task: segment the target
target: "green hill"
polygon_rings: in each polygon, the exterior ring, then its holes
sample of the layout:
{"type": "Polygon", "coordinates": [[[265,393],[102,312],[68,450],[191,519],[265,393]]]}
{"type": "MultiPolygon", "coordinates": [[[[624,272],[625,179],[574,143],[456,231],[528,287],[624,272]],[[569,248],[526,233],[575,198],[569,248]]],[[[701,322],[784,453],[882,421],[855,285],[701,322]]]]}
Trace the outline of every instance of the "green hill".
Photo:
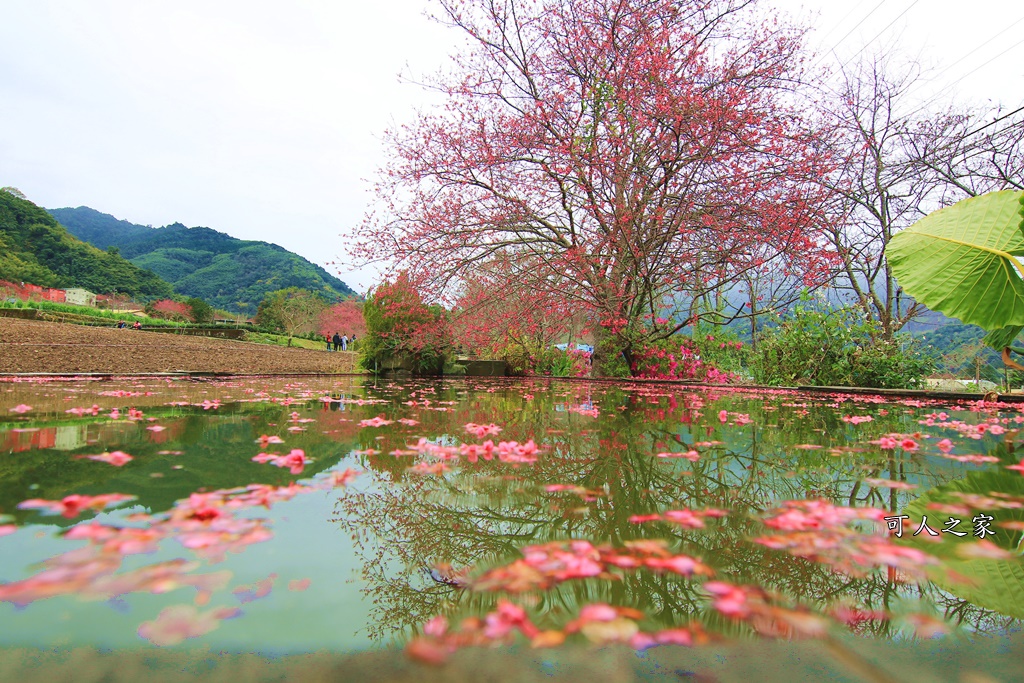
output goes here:
{"type": "Polygon", "coordinates": [[[179,293],[204,299],[216,308],[253,313],[267,292],[289,287],[296,287],[320,293],[331,301],[355,295],[352,289],[322,268],[279,246],[265,242],[241,240],[207,227],[188,228],[178,222],[158,229],[135,225],[86,207],[51,209],[51,214],[73,234],[98,246],[115,247],[134,264],[151,270],[173,284],[179,293]]]}
{"type": "Polygon", "coordinates": [[[11,281],[24,281],[44,286],[62,288],[81,287],[96,293],[122,293],[144,300],[168,297],[173,293],[170,285],[153,273],[135,265],[116,253],[103,251],[73,236],[43,209],[12,191],[5,189],[0,191],[0,279],[11,281]]]}

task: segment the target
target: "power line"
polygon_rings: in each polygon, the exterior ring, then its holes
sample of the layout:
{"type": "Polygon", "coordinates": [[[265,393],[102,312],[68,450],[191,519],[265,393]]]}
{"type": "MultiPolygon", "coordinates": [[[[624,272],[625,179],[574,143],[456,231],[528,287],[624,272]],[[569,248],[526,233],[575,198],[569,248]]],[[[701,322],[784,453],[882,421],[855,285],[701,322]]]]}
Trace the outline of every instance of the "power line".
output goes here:
{"type": "Polygon", "coordinates": [[[863,2],[856,2],[851,8],[838,22],[834,24],[830,30],[819,39],[823,42],[851,16],[854,12],[860,8],[863,2]]]}
{"type": "MultiPolygon", "coordinates": [[[[836,42],[828,52],[834,54],[835,49],[855,31],[884,4],[885,0],[880,0],[880,2],[838,41],[836,42]]],[[[814,63],[816,64],[821,61],[825,53],[814,63]]]]}
{"type": "Polygon", "coordinates": [[[840,67],[841,68],[861,54],[868,46],[880,37],[900,19],[908,13],[920,0],[913,0],[913,2],[872,38],[868,41],[852,56],[844,62],[840,67]]]}
{"type": "Polygon", "coordinates": [[[990,122],[976,129],[970,131],[964,134],[964,138],[968,137],[988,128],[1016,114],[1024,111],[1024,105],[1015,110],[997,118],[990,122]]]}
{"type": "Polygon", "coordinates": [[[917,109],[907,115],[908,118],[917,114],[931,106],[938,97],[949,89],[1002,56],[1024,43],[1024,39],[1015,43],[979,66],[966,73],[956,80],[943,86],[937,91],[917,109]]]}
{"type": "MultiPolygon", "coordinates": [[[[1024,21],[1024,16],[1023,16],[996,34],[988,38],[972,50],[959,58],[951,64],[944,68],[932,77],[933,80],[949,71],[954,67],[973,55],[999,37],[1024,21]]],[[[908,96],[921,89],[926,84],[921,84],[907,93],[908,96]]],[[[978,69],[974,70],[959,79],[961,80],[978,69]]]]}

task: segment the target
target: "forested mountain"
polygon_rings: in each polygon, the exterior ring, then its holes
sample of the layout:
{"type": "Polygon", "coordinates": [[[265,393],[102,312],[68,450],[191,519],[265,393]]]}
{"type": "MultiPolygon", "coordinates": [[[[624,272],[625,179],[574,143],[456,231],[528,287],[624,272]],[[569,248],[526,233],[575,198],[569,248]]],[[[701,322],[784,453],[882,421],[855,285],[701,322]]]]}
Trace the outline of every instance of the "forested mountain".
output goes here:
{"type": "Polygon", "coordinates": [[[173,284],[178,293],[201,298],[218,308],[253,314],[267,292],[290,287],[296,287],[320,293],[330,300],[337,300],[355,294],[346,284],[322,268],[279,246],[265,242],[241,240],[206,227],[188,228],[180,223],[154,228],[129,223],[86,207],[53,209],[49,212],[72,233],[98,246],[115,247],[134,264],[151,270],[173,284]]]}
{"type": "Polygon", "coordinates": [[[23,281],[44,286],[62,288],[82,287],[95,293],[111,294],[115,292],[146,300],[167,297],[172,294],[172,286],[153,273],[132,263],[115,253],[103,251],[74,237],[41,207],[7,190],[0,190],[0,279],[19,282],[23,281]]]}

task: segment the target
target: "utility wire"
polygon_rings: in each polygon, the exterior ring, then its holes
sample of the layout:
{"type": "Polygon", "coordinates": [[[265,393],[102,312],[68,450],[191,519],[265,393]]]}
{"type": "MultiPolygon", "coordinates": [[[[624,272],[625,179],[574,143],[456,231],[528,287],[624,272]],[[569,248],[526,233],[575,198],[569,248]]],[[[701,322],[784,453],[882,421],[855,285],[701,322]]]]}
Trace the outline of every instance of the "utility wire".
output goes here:
{"type": "MultiPolygon", "coordinates": [[[[843,42],[867,20],[876,11],[884,4],[885,0],[880,0],[880,2],[838,41],[833,46],[829,52],[834,54],[835,49],[843,42]]],[[[816,64],[822,60],[825,53],[814,63],[816,64]]]]}
{"type": "Polygon", "coordinates": [[[824,43],[825,39],[831,35],[857,10],[862,6],[863,2],[861,1],[854,4],[848,12],[836,23],[832,27],[829,31],[820,38],[820,42],[824,43]]]}
{"type": "Polygon", "coordinates": [[[985,62],[966,73],[954,81],[943,86],[936,92],[918,108],[907,115],[907,119],[923,111],[932,105],[939,96],[951,88],[979,70],[996,60],[1020,45],[1024,44],[1024,39],[1020,40],[985,62]]]}
{"type": "Polygon", "coordinates": [[[872,38],[868,41],[851,57],[842,63],[841,68],[861,54],[868,46],[880,37],[900,19],[908,13],[920,0],[914,0],[913,2],[872,38]]]}
{"type": "MultiPolygon", "coordinates": [[[[933,79],[939,77],[977,52],[1022,22],[1024,22],[1024,16],[1006,27],[998,33],[988,38],[972,50],[965,54],[933,76],[933,79]]],[[[923,87],[923,84],[909,91],[908,95],[923,87]]]]}

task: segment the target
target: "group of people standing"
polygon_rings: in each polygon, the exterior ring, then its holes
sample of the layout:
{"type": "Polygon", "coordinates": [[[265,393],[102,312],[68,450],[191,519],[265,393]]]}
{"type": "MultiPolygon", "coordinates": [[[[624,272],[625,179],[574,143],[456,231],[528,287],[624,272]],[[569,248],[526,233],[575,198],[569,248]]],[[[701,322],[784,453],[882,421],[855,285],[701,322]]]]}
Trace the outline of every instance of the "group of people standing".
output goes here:
{"type": "Polygon", "coordinates": [[[354,343],[356,340],[356,334],[352,335],[351,339],[346,335],[335,332],[333,336],[325,335],[326,347],[327,351],[347,351],[349,343],[354,343]]]}

